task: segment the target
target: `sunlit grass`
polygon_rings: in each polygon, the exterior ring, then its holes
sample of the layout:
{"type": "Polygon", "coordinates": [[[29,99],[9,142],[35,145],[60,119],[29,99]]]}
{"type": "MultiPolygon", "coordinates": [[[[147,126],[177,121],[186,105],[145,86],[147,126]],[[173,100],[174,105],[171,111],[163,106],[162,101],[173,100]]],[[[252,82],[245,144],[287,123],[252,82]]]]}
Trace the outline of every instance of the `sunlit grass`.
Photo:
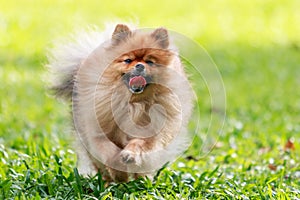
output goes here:
{"type": "MultiPolygon", "coordinates": [[[[189,199],[209,198],[232,199],[300,199],[300,138],[300,93],[298,87],[300,83],[300,16],[299,11],[300,1],[235,1],[185,1],[181,3],[174,1],[83,1],[52,1],[48,0],[38,1],[31,0],[9,1],[0,0],[0,168],[0,199],[28,199],[51,198],[55,199],[94,198],[104,198],[111,199],[115,197],[126,199],[142,198],[189,199]],[[66,36],[75,29],[93,24],[103,27],[106,21],[120,20],[138,22],[141,27],[154,27],[163,26],[188,36],[205,47],[219,68],[226,88],[227,102],[227,115],[224,127],[220,136],[216,133],[209,136],[209,141],[203,141],[202,135],[207,125],[203,123],[193,145],[178,161],[162,170],[154,182],[147,180],[139,180],[126,184],[113,184],[105,188],[100,176],[84,178],[77,175],[75,150],[72,146],[71,122],[69,118],[70,106],[52,98],[47,91],[47,73],[43,66],[46,61],[46,49],[51,46],[52,41],[66,36]],[[199,151],[205,142],[208,149],[213,142],[217,142],[212,152],[205,156],[199,151]],[[292,146],[286,147],[290,139],[292,146]]],[[[198,90],[199,104],[204,123],[209,118],[210,110],[208,106],[207,92],[199,86],[198,90]]]]}

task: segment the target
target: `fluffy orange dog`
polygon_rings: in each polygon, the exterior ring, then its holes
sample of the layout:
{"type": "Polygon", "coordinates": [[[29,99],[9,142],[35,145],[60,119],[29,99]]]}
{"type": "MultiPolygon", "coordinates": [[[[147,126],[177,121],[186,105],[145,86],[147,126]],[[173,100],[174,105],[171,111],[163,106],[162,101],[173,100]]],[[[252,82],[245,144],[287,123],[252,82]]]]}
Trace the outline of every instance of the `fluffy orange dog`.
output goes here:
{"type": "Polygon", "coordinates": [[[74,125],[77,133],[77,142],[75,148],[78,155],[78,167],[81,174],[92,174],[100,171],[104,179],[108,181],[127,182],[131,177],[150,176],[167,162],[172,161],[187,148],[188,137],[186,128],[192,109],[192,93],[175,47],[171,44],[167,30],[163,28],[152,30],[130,30],[127,25],[118,24],[109,38],[107,32],[99,33],[100,32],[81,33],[71,42],[64,44],[59,43],[49,57],[49,69],[54,72],[53,87],[57,95],[72,101],[74,125]]]}

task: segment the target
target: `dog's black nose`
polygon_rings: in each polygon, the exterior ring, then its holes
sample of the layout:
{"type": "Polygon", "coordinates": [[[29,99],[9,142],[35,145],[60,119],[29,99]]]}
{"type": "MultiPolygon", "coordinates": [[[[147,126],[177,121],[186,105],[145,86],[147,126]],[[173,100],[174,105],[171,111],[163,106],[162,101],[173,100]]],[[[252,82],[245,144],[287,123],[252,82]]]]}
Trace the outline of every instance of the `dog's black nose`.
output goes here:
{"type": "Polygon", "coordinates": [[[144,65],[139,63],[139,65],[138,63],[135,67],[136,71],[141,72],[143,71],[145,67],[144,66],[144,65]]]}

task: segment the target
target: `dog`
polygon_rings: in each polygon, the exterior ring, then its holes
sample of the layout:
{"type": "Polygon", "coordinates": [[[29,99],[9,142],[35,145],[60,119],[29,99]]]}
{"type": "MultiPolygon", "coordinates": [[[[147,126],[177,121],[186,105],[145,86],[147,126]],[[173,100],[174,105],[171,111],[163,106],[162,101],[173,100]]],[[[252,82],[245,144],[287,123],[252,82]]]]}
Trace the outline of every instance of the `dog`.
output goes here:
{"type": "Polygon", "coordinates": [[[90,175],[100,172],[103,179],[109,182],[124,182],[144,176],[151,178],[155,172],[168,162],[172,161],[188,147],[189,138],[187,128],[188,122],[193,109],[193,95],[176,46],[171,41],[168,30],[164,28],[158,28],[153,30],[145,29],[131,29],[128,25],[118,24],[113,30],[101,32],[93,31],[80,33],[69,42],[58,42],[50,52],[48,58],[49,62],[47,65],[53,76],[51,87],[56,96],[64,99],[71,103],[74,126],[76,134],[76,143],[75,147],[78,157],[78,171],[84,175],[90,175]]]}

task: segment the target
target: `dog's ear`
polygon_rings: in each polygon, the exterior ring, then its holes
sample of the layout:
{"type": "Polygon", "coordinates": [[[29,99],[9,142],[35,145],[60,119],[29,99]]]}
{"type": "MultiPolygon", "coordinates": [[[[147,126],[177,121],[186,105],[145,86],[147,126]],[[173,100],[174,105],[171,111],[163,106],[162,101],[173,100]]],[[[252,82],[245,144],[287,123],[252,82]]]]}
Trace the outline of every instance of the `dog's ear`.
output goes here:
{"type": "Polygon", "coordinates": [[[162,48],[167,48],[169,46],[169,42],[168,31],[164,28],[159,28],[155,30],[154,30],[151,35],[162,48]]]}
{"type": "Polygon", "coordinates": [[[115,28],[115,29],[112,35],[112,39],[114,44],[117,44],[131,35],[131,32],[127,25],[122,24],[118,24],[115,28]]]}

